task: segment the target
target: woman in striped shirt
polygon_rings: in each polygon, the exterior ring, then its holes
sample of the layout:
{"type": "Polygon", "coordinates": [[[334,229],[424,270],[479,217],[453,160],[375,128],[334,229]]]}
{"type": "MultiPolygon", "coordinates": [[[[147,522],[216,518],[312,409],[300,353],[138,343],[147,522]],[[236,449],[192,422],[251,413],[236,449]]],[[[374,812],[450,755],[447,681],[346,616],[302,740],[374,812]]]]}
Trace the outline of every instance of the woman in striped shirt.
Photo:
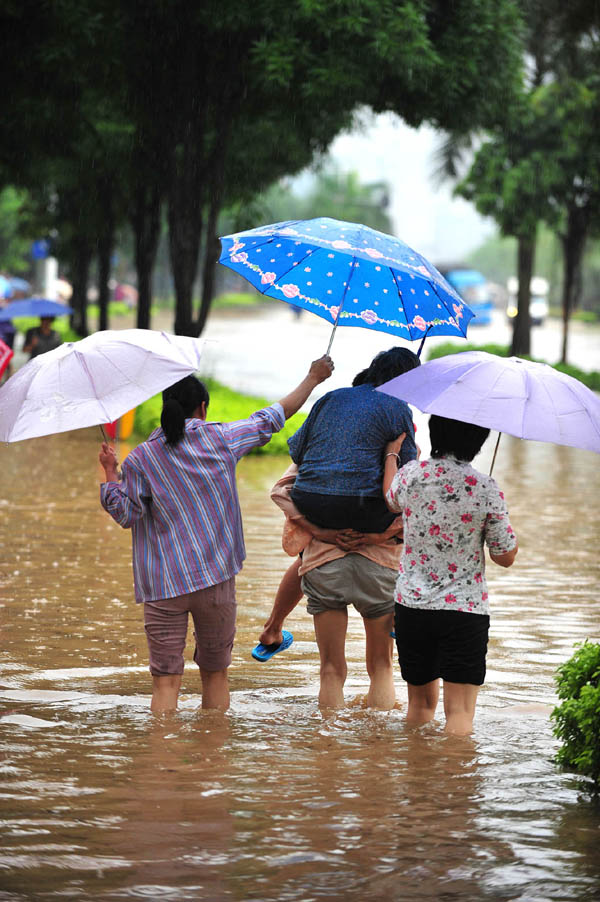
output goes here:
{"type": "Polygon", "coordinates": [[[136,602],[144,604],[144,617],[153,679],[152,712],[175,710],[183,671],[188,612],[193,615],[196,643],[194,659],[201,670],[203,708],[229,708],[228,670],[235,631],[235,576],[242,567],[245,551],[235,474],[236,462],[253,448],[265,444],[304,403],[314,388],[332,374],[333,363],[327,355],[312,363],[306,378],[284,399],[251,415],[247,420],[230,423],[206,422],[209,397],[204,384],[191,375],[164,391],[161,426],[126,457],[120,477],[115,450],[104,442],[99,457],[107,479],[101,486],[101,504],[119,525],[132,530],[133,571],[136,602]]]}

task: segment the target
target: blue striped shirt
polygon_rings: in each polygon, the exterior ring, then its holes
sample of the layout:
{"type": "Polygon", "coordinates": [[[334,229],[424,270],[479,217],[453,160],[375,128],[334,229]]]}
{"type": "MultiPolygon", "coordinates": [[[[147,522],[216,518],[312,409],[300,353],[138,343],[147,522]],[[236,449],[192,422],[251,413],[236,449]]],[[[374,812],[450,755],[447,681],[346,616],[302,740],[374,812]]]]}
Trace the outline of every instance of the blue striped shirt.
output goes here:
{"type": "Polygon", "coordinates": [[[146,441],[132,451],[122,463],[122,482],[106,482],[101,485],[100,499],[103,507],[122,528],[131,528],[135,595],[137,602],[154,601],[189,593],[224,581],[238,573],[246,556],[235,474],[237,461],[253,448],[266,444],[285,422],[282,406],[278,403],[250,415],[250,419],[229,423],[214,423],[192,418],[186,420],[184,436],[176,446],[167,445],[161,428],[156,429],[146,441]]]}

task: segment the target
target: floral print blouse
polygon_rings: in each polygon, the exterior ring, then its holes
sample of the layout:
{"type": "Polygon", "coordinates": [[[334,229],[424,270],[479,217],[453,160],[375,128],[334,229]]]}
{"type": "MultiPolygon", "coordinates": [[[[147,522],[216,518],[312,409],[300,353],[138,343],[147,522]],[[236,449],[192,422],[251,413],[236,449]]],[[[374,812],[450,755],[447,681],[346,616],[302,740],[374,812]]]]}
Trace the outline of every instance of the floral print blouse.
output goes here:
{"type": "Polygon", "coordinates": [[[447,457],[422,461],[411,461],[401,468],[395,476],[386,499],[392,509],[403,513],[404,533],[404,547],[395,591],[396,602],[407,606],[437,610],[443,609],[482,614],[489,614],[488,593],[485,575],[484,542],[495,555],[511,551],[517,543],[510,523],[504,496],[494,479],[477,471],[468,463],[447,457]]]}

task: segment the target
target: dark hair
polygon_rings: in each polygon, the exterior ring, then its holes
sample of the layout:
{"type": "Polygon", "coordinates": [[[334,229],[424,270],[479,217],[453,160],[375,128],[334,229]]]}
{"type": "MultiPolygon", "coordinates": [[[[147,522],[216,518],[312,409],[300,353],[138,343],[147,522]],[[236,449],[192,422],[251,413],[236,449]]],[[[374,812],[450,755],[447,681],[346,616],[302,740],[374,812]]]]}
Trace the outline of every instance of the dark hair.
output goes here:
{"type": "Polygon", "coordinates": [[[394,347],[388,350],[378,353],[367,368],[356,375],[352,383],[352,387],[369,383],[377,387],[397,376],[407,372],[420,365],[420,360],[414,352],[402,347],[394,347]]]}
{"type": "Polygon", "coordinates": [[[450,455],[460,460],[470,462],[480,451],[490,432],[488,428],[436,415],[431,415],[429,421],[429,428],[431,444],[431,456],[435,458],[450,455]]]}
{"type": "Polygon", "coordinates": [[[191,416],[196,409],[204,402],[208,409],[209,399],[209,394],[205,384],[191,374],[163,391],[163,406],[161,416],[161,426],[165,435],[167,444],[174,445],[180,441],[184,433],[185,419],[191,416]]]}

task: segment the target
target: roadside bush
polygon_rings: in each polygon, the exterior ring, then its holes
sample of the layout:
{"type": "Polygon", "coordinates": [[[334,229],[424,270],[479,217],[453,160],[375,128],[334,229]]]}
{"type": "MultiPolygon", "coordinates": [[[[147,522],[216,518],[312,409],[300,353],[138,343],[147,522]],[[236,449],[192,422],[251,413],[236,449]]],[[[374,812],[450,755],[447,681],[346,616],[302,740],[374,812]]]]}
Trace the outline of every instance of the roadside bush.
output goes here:
{"type": "MultiPolygon", "coordinates": [[[[213,421],[229,421],[245,419],[252,413],[271,403],[264,399],[246,396],[232,390],[212,379],[202,379],[210,392],[209,419],[213,421]]],[[[134,427],[136,434],[144,440],[151,431],[159,426],[162,406],[162,397],[160,393],[137,407],[134,427]]],[[[281,431],[275,435],[267,445],[256,449],[251,453],[288,454],[287,439],[299,428],[307,415],[299,412],[287,421],[281,431]]]]}
{"type": "MultiPolygon", "coordinates": [[[[510,347],[496,344],[477,345],[466,343],[460,345],[453,342],[446,342],[429,350],[427,357],[428,361],[447,355],[468,351],[481,351],[503,357],[508,357],[510,353],[510,347]]],[[[600,371],[594,371],[586,372],[570,364],[557,363],[552,366],[556,369],[578,380],[592,390],[600,392],[600,371]]],[[[545,363],[546,361],[537,360],[529,355],[523,358],[536,362],[545,363]]]]}
{"type": "Polygon", "coordinates": [[[564,701],[552,711],[551,717],[554,722],[553,731],[556,737],[564,743],[557,753],[556,762],[562,766],[592,778],[596,791],[600,790],[600,644],[587,641],[578,647],[572,657],[559,668],[556,677],[559,698],[564,701]]]}
{"type": "Polygon", "coordinates": [[[502,345],[492,343],[483,345],[478,345],[471,343],[463,343],[459,344],[449,341],[429,349],[427,355],[427,361],[432,360],[444,356],[461,352],[470,351],[482,351],[499,356],[504,357],[509,356],[509,347],[502,345]]]}
{"type": "MultiPolygon", "coordinates": [[[[109,301],[107,313],[109,317],[116,316],[128,316],[132,314],[132,308],[122,301],[109,301]]],[[[97,319],[99,316],[99,307],[97,303],[88,304],[87,311],[89,316],[97,319]]]]}

